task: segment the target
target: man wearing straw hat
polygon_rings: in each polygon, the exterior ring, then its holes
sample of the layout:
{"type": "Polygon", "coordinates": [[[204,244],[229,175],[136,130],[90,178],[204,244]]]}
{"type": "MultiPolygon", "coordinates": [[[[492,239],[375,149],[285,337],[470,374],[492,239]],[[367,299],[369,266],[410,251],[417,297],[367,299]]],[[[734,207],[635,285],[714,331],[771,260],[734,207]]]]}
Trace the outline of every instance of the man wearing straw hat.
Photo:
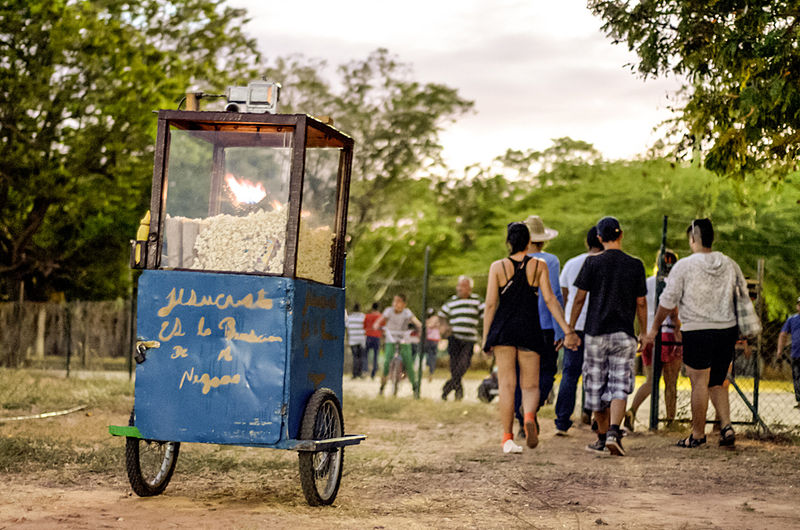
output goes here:
{"type": "MultiPolygon", "coordinates": [[[[557,350],[561,347],[564,337],[564,333],[549,310],[540,291],[539,302],[539,313],[540,325],[544,335],[545,351],[540,352],[540,408],[547,399],[552,389],[557,369],[557,350]]],[[[560,261],[556,255],[543,251],[546,242],[552,240],[558,235],[558,231],[545,226],[541,218],[537,215],[530,215],[525,222],[530,232],[531,240],[527,255],[545,260],[548,268],[550,283],[554,294],[563,308],[564,302],[559,279],[560,273],[560,261]]]]}

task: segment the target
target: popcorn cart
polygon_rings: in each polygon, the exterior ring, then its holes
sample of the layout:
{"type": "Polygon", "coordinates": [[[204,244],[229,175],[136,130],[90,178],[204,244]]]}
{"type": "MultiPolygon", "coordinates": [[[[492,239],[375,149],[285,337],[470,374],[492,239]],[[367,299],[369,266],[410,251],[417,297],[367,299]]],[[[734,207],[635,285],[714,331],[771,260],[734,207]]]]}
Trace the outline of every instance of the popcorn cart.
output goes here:
{"type": "Polygon", "coordinates": [[[344,323],[344,240],[353,140],[326,123],[306,115],[163,110],[159,112],[149,225],[132,245],[132,266],[143,269],[138,281],[135,403],[128,426],[110,426],[111,434],[126,437],[126,468],[133,491],[142,497],[161,494],[171,479],[183,441],[265,447],[298,451],[302,490],[310,505],[331,504],[336,497],[342,475],[344,447],[362,442],[364,435],[345,435],[341,406],[344,323]]]}

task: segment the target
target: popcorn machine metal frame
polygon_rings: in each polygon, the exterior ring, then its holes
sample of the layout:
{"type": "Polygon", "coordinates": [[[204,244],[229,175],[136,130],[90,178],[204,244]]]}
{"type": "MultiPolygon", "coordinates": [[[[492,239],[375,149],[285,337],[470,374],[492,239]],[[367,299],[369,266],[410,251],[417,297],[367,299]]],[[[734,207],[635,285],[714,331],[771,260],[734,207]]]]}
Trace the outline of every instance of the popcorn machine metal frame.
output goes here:
{"type": "Polygon", "coordinates": [[[135,405],[128,426],[110,426],[111,434],[126,437],[126,468],[132,488],[140,497],[163,493],[174,471],[181,442],[217,443],[298,450],[302,489],[310,505],[329,504],[336,498],[342,473],[344,446],[361,443],[365,435],[345,435],[341,405],[342,362],[344,351],[344,247],[353,140],[331,126],[306,115],[163,110],[159,111],[148,240],[133,242],[132,265],[143,270],[138,283],[135,405]],[[256,186],[247,180],[240,181],[229,171],[238,164],[261,179],[256,186]],[[244,185],[257,196],[247,202],[235,194],[244,185]]]}

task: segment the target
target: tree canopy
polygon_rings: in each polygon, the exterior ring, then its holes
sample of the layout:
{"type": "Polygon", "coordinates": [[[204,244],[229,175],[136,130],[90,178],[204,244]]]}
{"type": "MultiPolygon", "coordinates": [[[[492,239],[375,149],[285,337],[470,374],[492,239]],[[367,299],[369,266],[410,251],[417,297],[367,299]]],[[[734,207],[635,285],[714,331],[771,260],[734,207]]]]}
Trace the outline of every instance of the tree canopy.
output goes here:
{"type": "Polygon", "coordinates": [[[268,76],[283,82],[285,95],[281,110],[328,116],[335,118],[335,125],[354,138],[356,146],[353,163],[348,225],[352,248],[374,223],[398,218],[402,215],[403,197],[413,188],[412,179],[437,167],[443,167],[439,135],[445,126],[472,108],[473,103],[460,97],[456,89],[437,83],[421,83],[413,79],[411,67],[401,62],[386,49],[377,49],[364,59],[356,60],[337,66],[335,82],[325,79],[326,62],[298,56],[279,58],[267,72],[268,76]]]}
{"type": "Polygon", "coordinates": [[[254,42],[242,33],[245,11],[222,6],[221,0],[107,0],[100,2],[53,0],[9,0],[0,5],[0,298],[13,296],[23,280],[29,297],[41,299],[54,291],[65,291],[69,297],[106,298],[127,294],[127,245],[146,206],[152,172],[154,125],[152,110],[174,106],[188,87],[196,83],[211,88],[223,88],[231,78],[251,75],[251,64],[259,57],[254,42]]]}
{"type": "Polygon", "coordinates": [[[711,2],[670,0],[646,0],[638,2],[598,0],[589,0],[589,8],[604,20],[603,29],[616,43],[621,42],[638,55],[640,61],[632,68],[645,77],[674,73],[686,80],[676,112],[675,123],[684,134],[678,141],[678,147],[685,150],[701,149],[704,155],[705,167],[719,174],[741,179],[747,173],[782,178],[796,167],[795,160],[800,149],[800,47],[798,43],[800,12],[796,2],[788,0],[731,0],[711,2]]]}
{"type": "Polygon", "coordinates": [[[348,296],[364,304],[377,299],[387,301],[392,289],[410,293],[412,306],[419,303],[425,246],[431,246],[431,271],[447,283],[432,282],[429,303],[436,306],[453,292],[455,277],[464,273],[476,279],[476,291],[483,294],[489,263],[506,255],[504,240],[507,222],[524,220],[530,214],[539,214],[547,225],[559,230],[559,236],[547,244],[546,250],[557,255],[562,262],[584,251],[585,232],[603,216],[612,215],[620,219],[624,232],[623,249],[643,260],[648,271],[653,269],[661,239],[663,215],[669,216],[667,244],[683,257],[690,254],[685,229],[693,218],[709,216],[715,224],[715,248],[737,260],[746,275],[755,279],[760,257],[765,259],[766,278],[764,292],[770,318],[784,317],[793,308],[800,281],[794,272],[800,236],[795,227],[795,212],[800,195],[795,173],[779,185],[750,176],[740,182],[728,180],[704,169],[663,159],[631,161],[605,161],[595,156],[591,145],[562,137],[541,153],[549,164],[531,176],[519,177],[522,157],[503,155],[491,166],[469,168],[469,179],[419,179],[404,198],[402,223],[381,227],[367,234],[348,259],[348,296]],[[745,207],[738,198],[743,194],[749,198],[745,207]]]}

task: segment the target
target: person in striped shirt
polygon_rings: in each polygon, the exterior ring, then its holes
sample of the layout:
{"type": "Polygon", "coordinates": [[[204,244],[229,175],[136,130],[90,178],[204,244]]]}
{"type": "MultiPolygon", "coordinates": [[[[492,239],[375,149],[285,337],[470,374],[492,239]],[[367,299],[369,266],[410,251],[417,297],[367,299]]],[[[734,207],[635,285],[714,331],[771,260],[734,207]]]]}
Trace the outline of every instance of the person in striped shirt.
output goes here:
{"type": "Polygon", "coordinates": [[[364,327],[365,315],[360,309],[359,303],[355,303],[353,307],[353,312],[346,316],[346,325],[348,336],[348,343],[351,349],[353,358],[352,374],[354,379],[361,377],[362,373],[367,367],[367,361],[365,347],[366,339],[366,335],[364,327]]]}
{"type": "Polygon", "coordinates": [[[445,384],[442,391],[442,399],[446,400],[451,391],[454,391],[455,399],[460,401],[463,397],[462,378],[470,365],[475,343],[480,337],[479,327],[483,322],[484,302],[480,297],[472,292],[474,283],[471,277],[461,275],[458,279],[455,295],[450,298],[441,308],[438,313],[439,318],[446,320],[452,333],[447,338],[451,377],[445,384]]]}

